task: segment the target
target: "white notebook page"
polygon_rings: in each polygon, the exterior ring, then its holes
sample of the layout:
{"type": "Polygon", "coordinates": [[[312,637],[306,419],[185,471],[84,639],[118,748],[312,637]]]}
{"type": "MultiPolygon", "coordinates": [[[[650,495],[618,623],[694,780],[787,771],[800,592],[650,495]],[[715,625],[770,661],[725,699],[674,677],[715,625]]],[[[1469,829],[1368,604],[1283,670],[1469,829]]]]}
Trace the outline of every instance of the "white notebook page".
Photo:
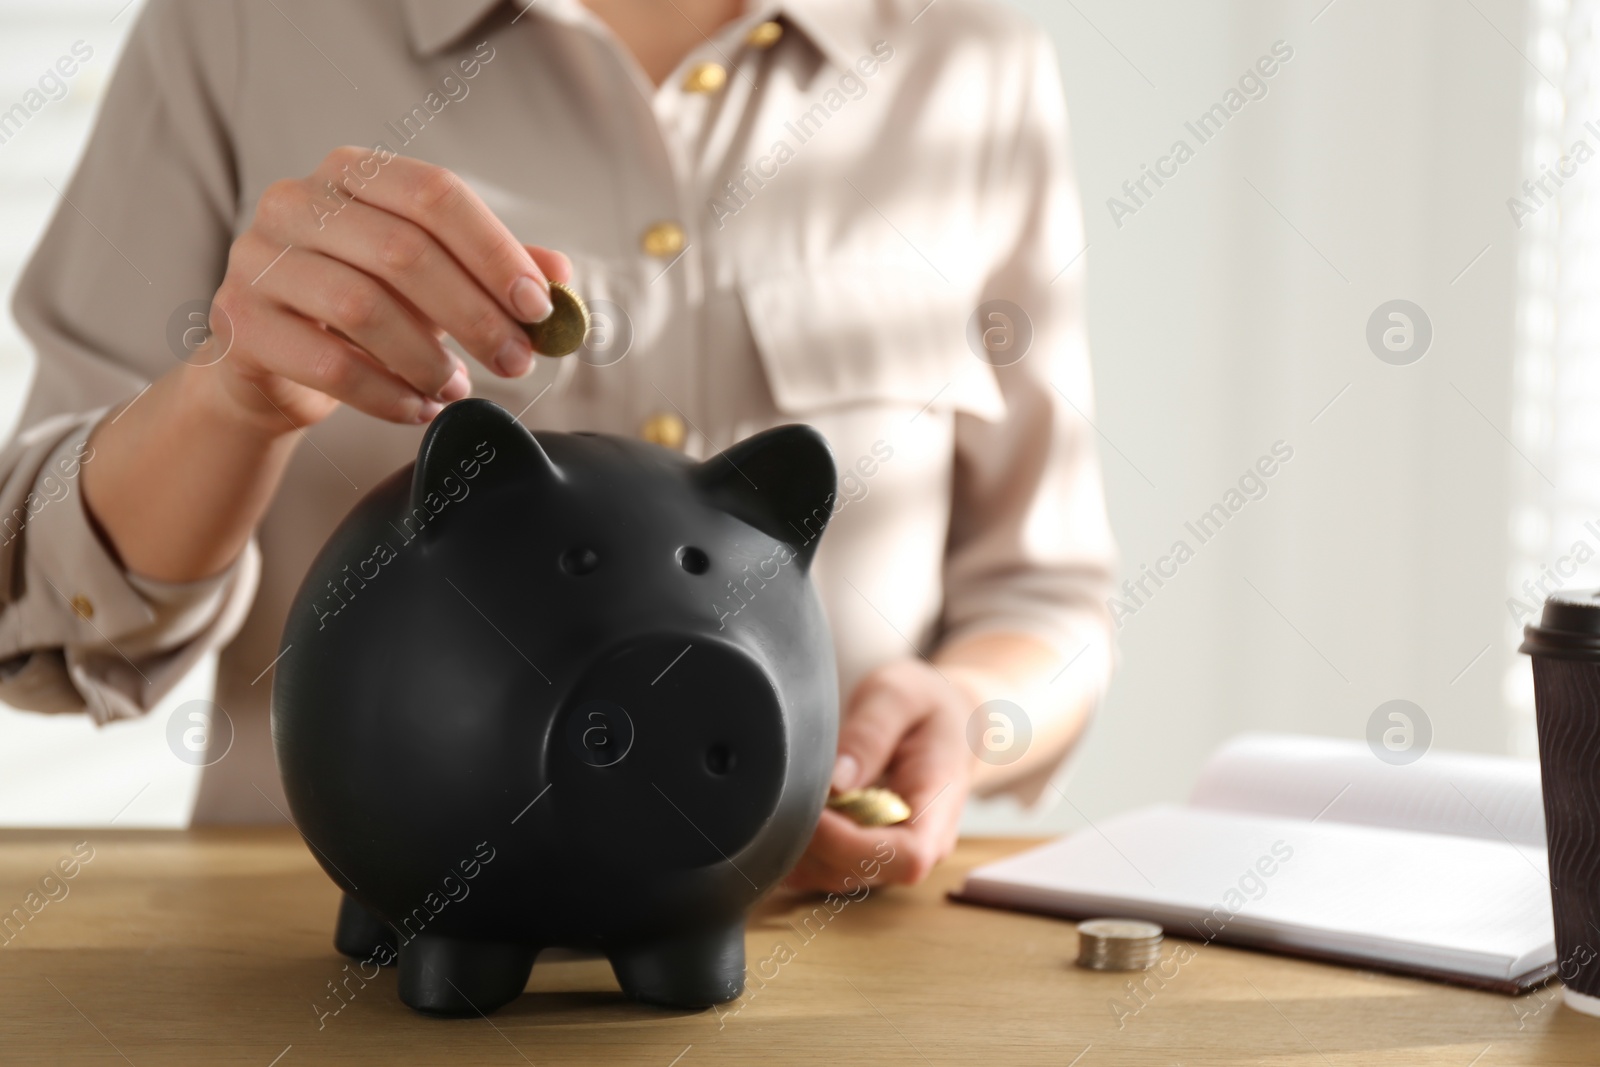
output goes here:
{"type": "Polygon", "coordinates": [[[1430,750],[1414,763],[1395,767],[1376,758],[1363,741],[1247,732],[1228,742],[1207,762],[1192,793],[1189,806],[1372,826],[1382,826],[1473,837],[1542,848],[1546,845],[1538,761],[1430,750]]]}

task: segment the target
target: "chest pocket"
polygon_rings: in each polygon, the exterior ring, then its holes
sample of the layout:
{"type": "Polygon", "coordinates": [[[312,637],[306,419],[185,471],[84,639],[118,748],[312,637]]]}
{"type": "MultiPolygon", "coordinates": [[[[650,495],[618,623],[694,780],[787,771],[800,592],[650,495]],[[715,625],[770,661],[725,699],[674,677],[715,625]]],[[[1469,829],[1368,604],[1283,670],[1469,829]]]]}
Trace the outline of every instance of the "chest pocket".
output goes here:
{"type": "Polygon", "coordinates": [[[739,285],[748,321],[779,412],[795,415],[862,403],[963,411],[994,423],[1004,418],[1006,406],[992,368],[974,355],[966,340],[971,303],[961,290],[924,271],[902,266],[885,267],[868,263],[825,267],[747,278],[739,285]]]}

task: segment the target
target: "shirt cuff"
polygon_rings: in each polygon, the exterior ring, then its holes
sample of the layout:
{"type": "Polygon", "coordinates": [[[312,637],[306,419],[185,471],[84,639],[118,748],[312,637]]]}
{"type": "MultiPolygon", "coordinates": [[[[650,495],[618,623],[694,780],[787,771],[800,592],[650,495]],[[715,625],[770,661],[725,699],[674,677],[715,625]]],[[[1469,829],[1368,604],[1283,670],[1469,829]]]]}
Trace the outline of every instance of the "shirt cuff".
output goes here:
{"type": "Polygon", "coordinates": [[[87,440],[98,420],[94,420],[59,443],[34,482],[33,494],[44,503],[26,524],[24,568],[31,585],[36,578],[43,588],[29,588],[34,627],[23,639],[36,647],[58,644],[103,644],[151,627],[158,620],[154,607],[143,599],[94,526],[84,502],[79,456],[89,456],[87,440]]]}
{"type": "Polygon", "coordinates": [[[7,680],[7,696],[27,695],[26,676],[33,674],[40,701],[19,703],[40,710],[62,710],[62,680],[82,697],[82,706],[98,724],[142,715],[170,691],[206,652],[232,638],[246,616],[259,578],[260,556],[253,539],[235,563],[218,575],[191,582],[166,582],[127,571],[99,533],[84,503],[79,469],[94,458],[86,443],[97,419],[61,441],[36,479],[33,492],[43,503],[27,522],[24,544],[25,596],[5,613],[19,629],[4,643],[31,652],[29,664],[7,680]]]}

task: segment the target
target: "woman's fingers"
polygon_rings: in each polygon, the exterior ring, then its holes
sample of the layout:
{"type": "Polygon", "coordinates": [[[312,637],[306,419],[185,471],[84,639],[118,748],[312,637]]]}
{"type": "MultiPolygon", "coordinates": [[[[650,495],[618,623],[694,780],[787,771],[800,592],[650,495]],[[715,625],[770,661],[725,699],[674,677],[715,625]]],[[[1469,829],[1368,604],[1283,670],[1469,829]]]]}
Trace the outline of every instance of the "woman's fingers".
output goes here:
{"type": "Polygon", "coordinates": [[[947,832],[952,845],[961,809],[969,789],[974,756],[967,746],[963,699],[954,692],[935,694],[935,707],[901,739],[885,779],[887,786],[906,800],[916,824],[929,826],[931,833],[947,832]]]}
{"type": "Polygon", "coordinates": [[[875,670],[860,683],[852,694],[841,723],[836,765],[831,784],[834,789],[841,791],[857,788],[874,781],[882,775],[901,738],[927,707],[917,691],[914,679],[904,676],[899,662],[875,670]]]}
{"type": "Polygon", "coordinates": [[[314,251],[292,248],[255,285],[264,297],[304,317],[337,330],[424,397],[449,400],[465,395],[457,362],[429,328],[420,323],[386,287],[368,274],[314,251]]]}
{"type": "Polygon", "coordinates": [[[569,258],[561,252],[536,246],[524,245],[526,249],[544,272],[549,281],[568,283],[572,276],[572,267],[569,258]]]}
{"type": "Polygon", "coordinates": [[[895,884],[916,884],[924,880],[936,864],[948,854],[954,839],[951,825],[945,820],[924,818],[917,823],[873,828],[857,826],[835,811],[824,814],[800,863],[785,881],[792,888],[844,893],[862,885],[895,884]]]}
{"type": "Polygon", "coordinates": [[[837,812],[826,809],[803,857],[785,881],[791,888],[835,892],[859,891],[861,887],[902,880],[896,877],[893,866],[899,855],[894,840],[905,836],[900,832],[889,833],[896,828],[861,828],[837,812]]]}
{"type": "Polygon", "coordinates": [[[439,400],[427,397],[379,365],[357,347],[323,327],[285,309],[264,305],[259,320],[250,324],[256,345],[273,354],[268,372],[334,398],[376,418],[399,423],[419,423],[429,421],[443,406],[439,400]]]}
{"type": "Polygon", "coordinates": [[[837,890],[848,876],[908,884],[919,883],[952,849],[958,836],[960,814],[970,779],[970,758],[953,704],[937,707],[893,740],[885,783],[906,800],[913,814],[906,822],[884,827],[861,827],[837,811],[825,810],[805,854],[810,863],[801,876],[814,879],[810,887],[837,890]]]}
{"type": "Polygon", "coordinates": [[[838,812],[824,811],[805,855],[829,873],[837,885],[845,876],[913,885],[923,880],[938,862],[948,855],[955,841],[960,808],[966,794],[965,782],[950,783],[940,801],[951,799],[951,804],[936,803],[913,816],[916,820],[885,827],[860,827],[838,812]]]}
{"type": "Polygon", "coordinates": [[[533,353],[522,324],[541,320],[551,312],[547,278],[570,279],[572,266],[560,252],[522,245],[459,178],[440,167],[388,153],[348,147],[334,150],[307,179],[277,181],[263,193],[250,228],[233,243],[227,275],[212,304],[230,323],[229,395],[250,406],[263,395],[297,427],[319,420],[339,399],[390,422],[426,421],[442,404],[471,394],[467,368],[442,344],[445,335],[455,338],[470,355],[504,376],[520,376],[533,367],[533,353]]]}
{"type": "MultiPolygon", "coordinates": [[[[333,183],[335,204],[348,197],[404,218],[431,234],[510,315],[523,322],[542,321],[552,310],[546,276],[531,254],[460,178],[444,168],[408,157],[392,156],[380,162],[373,152],[359,148],[342,148],[329,155],[313,179],[313,190],[319,194],[327,191],[325,183],[333,183]]],[[[341,212],[318,220],[323,230],[339,224],[341,212]]]]}
{"type": "MultiPolygon", "coordinates": [[[[336,223],[304,234],[301,246],[345,263],[381,281],[400,295],[430,323],[456,339],[468,353],[504,377],[525,374],[533,362],[532,348],[522,326],[508,314],[428,231],[408,220],[358,201],[343,208],[336,223]]],[[[387,363],[387,354],[379,348],[372,352],[387,363]]]]}

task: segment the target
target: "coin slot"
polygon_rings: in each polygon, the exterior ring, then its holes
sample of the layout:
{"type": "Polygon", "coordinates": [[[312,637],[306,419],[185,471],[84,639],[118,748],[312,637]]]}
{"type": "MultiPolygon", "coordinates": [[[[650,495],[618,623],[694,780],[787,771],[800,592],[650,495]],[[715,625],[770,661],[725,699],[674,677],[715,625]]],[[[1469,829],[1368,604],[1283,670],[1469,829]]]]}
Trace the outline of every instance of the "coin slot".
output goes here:
{"type": "Polygon", "coordinates": [[[724,744],[714,744],[706,752],[706,767],[711,774],[718,776],[724,776],[732,770],[736,762],[735,753],[724,744]]]}
{"type": "Polygon", "coordinates": [[[599,559],[597,554],[594,550],[587,548],[572,548],[561,555],[559,562],[560,569],[565,573],[572,576],[582,576],[590,574],[598,567],[599,559]]]}
{"type": "Polygon", "coordinates": [[[701,549],[691,546],[685,546],[678,551],[678,560],[683,569],[687,572],[694,575],[703,575],[709,570],[710,562],[708,555],[701,549]]]}

